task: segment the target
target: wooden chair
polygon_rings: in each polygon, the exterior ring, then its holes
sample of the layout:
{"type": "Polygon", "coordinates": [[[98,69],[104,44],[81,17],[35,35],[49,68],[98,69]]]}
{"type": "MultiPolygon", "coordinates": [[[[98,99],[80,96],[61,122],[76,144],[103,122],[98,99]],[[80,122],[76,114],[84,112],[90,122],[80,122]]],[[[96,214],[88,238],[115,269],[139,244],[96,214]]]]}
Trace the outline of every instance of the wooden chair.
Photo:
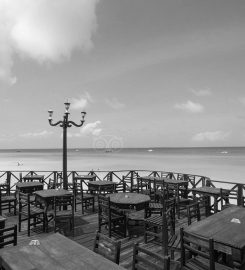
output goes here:
{"type": "Polygon", "coordinates": [[[52,189],[61,188],[62,187],[62,183],[54,180],[55,179],[49,179],[47,187],[48,189],[52,189]]]}
{"type": "Polygon", "coordinates": [[[153,237],[154,240],[156,240],[161,243],[166,256],[168,253],[168,245],[170,242],[173,247],[173,239],[176,238],[175,233],[175,200],[173,199],[167,203],[163,202],[163,208],[164,210],[162,215],[154,215],[149,217],[145,219],[145,227],[144,242],[147,243],[148,241],[148,236],[153,237]]]}
{"type": "Polygon", "coordinates": [[[114,262],[119,265],[120,257],[121,241],[114,240],[103,234],[97,231],[96,234],[95,238],[94,243],[93,251],[114,262]]]}
{"type": "Polygon", "coordinates": [[[30,230],[31,226],[35,226],[34,227],[38,224],[42,223],[43,225],[43,231],[45,231],[45,218],[44,209],[40,209],[42,208],[36,206],[35,204],[31,199],[31,194],[30,194],[19,192],[19,233],[21,230],[21,224],[22,222],[27,220],[28,224],[27,225],[28,236],[30,236],[30,230]]]}
{"type": "Polygon", "coordinates": [[[84,184],[85,186],[84,180],[80,179],[74,179],[73,181],[74,187],[73,191],[75,199],[75,211],[77,210],[76,206],[78,205],[76,204],[81,204],[82,208],[82,214],[84,214],[84,209],[87,209],[88,207],[92,207],[92,210],[94,213],[95,209],[95,199],[94,195],[91,194],[84,190],[84,184]]]}
{"type": "Polygon", "coordinates": [[[142,247],[137,243],[135,243],[133,249],[133,257],[132,270],[138,270],[143,269],[141,270],[147,269],[160,270],[170,270],[170,257],[166,256],[161,256],[161,255],[146,249],[147,248],[142,247]]]}
{"type": "Polygon", "coordinates": [[[15,246],[17,245],[17,225],[16,225],[2,229],[0,229],[0,248],[4,248],[2,247],[12,244],[15,246]]]}
{"type": "Polygon", "coordinates": [[[137,172],[131,171],[132,172],[126,175],[127,176],[122,176],[122,180],[125,185],[125,192],[137,192],[138,190],[137,182],[138,174],[137,172]]]}
{"type": "Polygon", "coordinates": [[[199,203],[198,201],[196,202],[186,206],[187,208],[187,213],[188,225],[189,225],[194,221],[192,220],[199,221],[200,221],[201,217],[200,216],[200,212],[199,203]]]}
{"type": "Polygon", "coordinates": [[[17,201],[16,194],[12,195],[10,189],[10,184],[1,184],[0,187],[0,216],[1,214],[2,216],[3,210],[8,210],[9,213],[12,210],[10,209],[14,209],[14,215],[16,215],[16,209],[17,201]]]}
{"type": "Polygon", "coordinates": [[[116,183],[116,187],[115,192],[125,192],[126,190],[126,183],[122,181],[120,181],[117,185],[116,183]]]}
{"type": "Polygon", "coordinates": [[[168,185],[168,189],[169,189],[168,193],[170,194],[172,193],[175,198],[176,202],[176,211],[178,219],[180,219],[181,210],[182,211],[186,212],[186,206],[194,202],[193,198],[192,197],[187,195],[188,190],[180,188],[178,184],[170,184],[172,185],[168,185]]]}
{"type": "Polygon", "coordinates": [[[120,210],[116,208],[111,206],[110,199],[110,198],[103,195],[98,195],[98,231],[101,232],[101,229],[103,225],[107,225],[109,237],[111,237],[112,232],[112,228],[115,231],[117,226],[121,227],[123,234],[124,237],[126,237],[126,216],[125,214],[120,212],[120,210]]]}
{"type": "Polygon", "coordinates": [[[55,197],[54,202],[54,209],[53,213],[54,223],[54,230],[55,232],[59,232],[63,231],[65,235],[68,222],[69,228],[73,235],[74,237],[74,227],[75,223],[74,212],[74,196],[75,195],[71,194],[70,195],[66,195],[61,197],[55,197]]]}
{"type": "Polygon", "coordinates": [[[192,269],[199,270],[229,270],[234,269],[225,265],[215,262],[214,243],[213,239],[210,239],[203,237],[187,232],[182,228],[180,229],[181,243],[181,269],[186,270],[194,270],[192,269]]]}
{"type": "Polygon", "coordinates": [[[151,197],[153,193],[153,188],[150,181],[148,179],[140,178],[141,177],[137,178],[137,192],[140,193],[147,195],[149,195],[151,197]]]}
{"type": "Polygon", "coordinates": [[[210,215],[210,211],[209,198],[208,196],[203,196],[199,198],[198,202],[199,202],[200,218],[203,216],[204,217],[208,217],[210,215]]]}

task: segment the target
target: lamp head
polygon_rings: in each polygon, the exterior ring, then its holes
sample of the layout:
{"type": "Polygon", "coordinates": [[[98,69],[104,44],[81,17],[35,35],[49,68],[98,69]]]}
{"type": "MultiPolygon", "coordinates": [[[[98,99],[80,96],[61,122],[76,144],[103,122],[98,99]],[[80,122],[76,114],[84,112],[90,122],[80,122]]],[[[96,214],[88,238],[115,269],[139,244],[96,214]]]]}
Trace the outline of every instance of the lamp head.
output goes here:
{"type": "Polygon", "coordinates": [[[53,112],[54,111],[50,109],[49,111],[48,109],[49,116],[49,120],[53,119],[52,118],[53,112]]]}
{"type": "Polygon", "coordinates": [[[66,113],[68,113],[70,105],[70,103],[68,101],[64,103],[65,105],[66,113]]]}
{"type": "Polygon", "coordinates": [[[84,117],[85,119],[86,112],[81,112],[82,116],[82,121],[84,121],[84,117]]]}

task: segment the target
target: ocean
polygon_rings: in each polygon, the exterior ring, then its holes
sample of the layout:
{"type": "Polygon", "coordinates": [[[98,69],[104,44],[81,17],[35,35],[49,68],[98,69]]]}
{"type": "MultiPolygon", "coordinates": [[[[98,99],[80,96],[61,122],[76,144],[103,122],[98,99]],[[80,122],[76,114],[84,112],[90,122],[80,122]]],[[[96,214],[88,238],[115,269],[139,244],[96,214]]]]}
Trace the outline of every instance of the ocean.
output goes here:
{"type": "MultiPolygon", "coordinates": [[[[214,180],[228,181],[231,182],[245,183],[245,147],[208,147],[204,148],[133,148],[111,149],[68,149],[68,171],[74,170],[81,171],[99,170],[102,171],[125,170],[151,170],[175,172],[207,176],[214,180]]],[[[0,150],[0,171],[24,171],[28,170],[45,171],[62,171],[62,149],[16,149],[14,150],[0,150]]]]}

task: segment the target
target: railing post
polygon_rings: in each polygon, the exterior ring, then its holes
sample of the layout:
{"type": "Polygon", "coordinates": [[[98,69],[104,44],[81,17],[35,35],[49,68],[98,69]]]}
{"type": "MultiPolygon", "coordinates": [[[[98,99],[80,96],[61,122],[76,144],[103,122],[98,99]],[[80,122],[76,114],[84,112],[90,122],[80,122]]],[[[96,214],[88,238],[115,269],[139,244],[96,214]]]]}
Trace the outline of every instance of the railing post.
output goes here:
{"type": "Polygon", "coordinates": [[[134,178],[133,179],[134,175],[134,171],[130,171],[130,186],[131,184],[130,188],[130,192],[132,192],[134,183],[133,184],[134,178]]]}
{"type": "Polygon", "coordinates": [[[238,184],[237,200],[237,205],[243,205],[243,185],[242,184],[238,184]]]}
{"type": "Polygon", "coordinates": [[[208,177],[208,179],[206,179],[206,186],[210,187],[211,185],[211,181],[208,177]]]}
{"type": "Polygon", "coordinates": [[[10,184],[11,178],[11,172],[9,171],[7,171],[7,175],[6,182],[9,187],[11,183],[10,184]]]}

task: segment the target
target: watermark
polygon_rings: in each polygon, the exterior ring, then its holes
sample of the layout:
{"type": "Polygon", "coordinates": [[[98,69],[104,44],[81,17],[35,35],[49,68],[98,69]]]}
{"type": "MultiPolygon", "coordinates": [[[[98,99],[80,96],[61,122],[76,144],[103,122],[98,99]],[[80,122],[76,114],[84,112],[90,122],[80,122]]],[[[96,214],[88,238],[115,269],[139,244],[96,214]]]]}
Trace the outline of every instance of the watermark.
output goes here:
{"type": "Polygon", "coordinates": [[[31,240],[29,243],[29,245],[39,246],[40,244],[39,240],[31,240]]]}
{"type": "Polygon", "coordinates": [[[99,151],[112,152],[116,152],[120,151],[123,146],[123,139],[119,137],[112,135],[104,135],[102,136],[101,136],[94,138],[93,143],[93,149],[99,151]]]}

